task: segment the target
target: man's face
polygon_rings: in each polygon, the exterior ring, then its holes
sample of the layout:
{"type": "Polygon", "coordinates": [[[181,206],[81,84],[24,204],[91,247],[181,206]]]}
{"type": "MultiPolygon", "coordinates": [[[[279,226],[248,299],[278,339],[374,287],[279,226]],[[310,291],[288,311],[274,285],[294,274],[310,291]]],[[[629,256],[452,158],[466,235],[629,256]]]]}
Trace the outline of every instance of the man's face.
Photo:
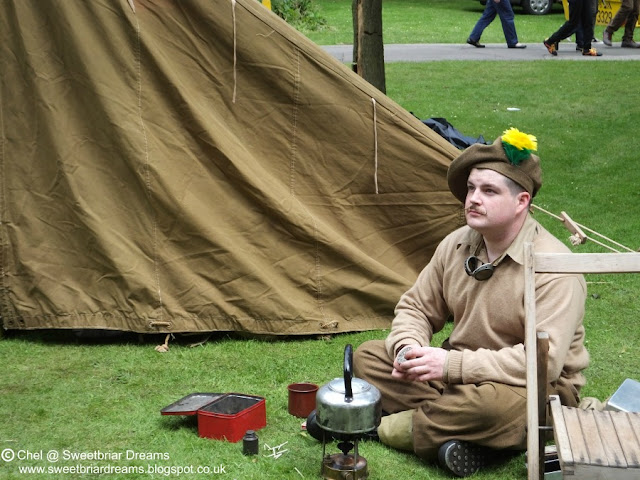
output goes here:
{"type": "Polygon", "coordinates": [[[522,208],[520,196],[525,194],[514,195],[509,188],[506,177],[494,170],[473,168],[469,175],[467,183],[467,192],[465,204],[465,214],[467,225],[484,235],[489,234],[499,234],[503,231],[508,232],[512,226],[517,215],[522,208]]]}

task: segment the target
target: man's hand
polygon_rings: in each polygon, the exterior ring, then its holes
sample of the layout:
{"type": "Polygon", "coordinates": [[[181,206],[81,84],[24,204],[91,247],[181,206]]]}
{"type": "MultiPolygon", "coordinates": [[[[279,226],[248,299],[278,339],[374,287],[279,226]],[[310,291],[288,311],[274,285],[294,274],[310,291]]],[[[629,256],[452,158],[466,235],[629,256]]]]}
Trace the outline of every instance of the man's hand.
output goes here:
{"type": "Polygon", "coordinates": [[[409,381],[417,381],[424,382],[434,380],[438,381],[443,379],[444,371],[444,366],[447,354],[447,350],[441,348],[427,347],[422,347],[418,345],[409,345],[400,351],[394,362],[394,368],[392,372],[392,377],[402,379],[409,381]]]}

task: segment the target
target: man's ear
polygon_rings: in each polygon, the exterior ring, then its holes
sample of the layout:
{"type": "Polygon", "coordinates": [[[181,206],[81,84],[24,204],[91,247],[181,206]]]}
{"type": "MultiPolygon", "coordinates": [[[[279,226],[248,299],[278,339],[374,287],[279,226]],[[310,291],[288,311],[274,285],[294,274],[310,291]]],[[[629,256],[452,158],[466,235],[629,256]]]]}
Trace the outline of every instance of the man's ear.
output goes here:
{"type": "Polygon", "coordinates": [[[528,192],[524,191],[519,193],[516,198],[517,198],[517,208],[518,212],[522,211],[523,210],[528,210],[532,199],[530,194],[528,192]]]}

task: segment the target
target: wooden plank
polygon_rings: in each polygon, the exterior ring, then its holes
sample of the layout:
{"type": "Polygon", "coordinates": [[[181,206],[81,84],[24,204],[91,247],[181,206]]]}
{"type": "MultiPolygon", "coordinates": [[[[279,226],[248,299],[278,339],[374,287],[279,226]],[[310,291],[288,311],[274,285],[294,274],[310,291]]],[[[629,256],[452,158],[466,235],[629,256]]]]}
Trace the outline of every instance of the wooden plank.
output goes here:
{"type": "Polygon", "coordinates": [[[631,252],[627,253],[535,253],[535,272],[541,272],[570,273],[627,273],[640,272],[640,253],[631,252]]]}
{"type": "Polygon", "coordinates": [[[626,468],[627,465],[623,450],[611,419],[610,411],[602,411],[595,417],[601,437],[604,439],[603,443],[609,466],[621,468],[626,468]]]}
{"type": "Polygon", "coordinates": [[[551,415],[554,428],[554,436],[557,448],[558,456],[561,463],[563,472],[571,470],[575,464],[570,446],[569,437],[566,427],[562,406],[558,395],[553,395],[549,397],[551,415]]]}
{"type": "Polygon", "coordinates": [[[565,405],[562,409],[573,457],[576,464],[589,464],[589,456],[584,437],[582,433],[580,421],[578,417],[578,409],[573,407],[567,407],[565,405]]]}
{"type": "Polygon", "coordinates": [[[587,410],[577,409],[577,414],[581,427],[582,435],[585,440],[586,447],[588,452],[588,463],[592,465],[607,466],[609,465],[606,453],[603,445],[602,440],[595,417],[599,413],[594,410],[587,410]]]}
{"type": "Polygon", "coordinates": [[[538,332],[536,345],[537,353],[537,361],[536,365],[537,373],[537,388],[538,420],[539,424],[538,437],[539,470],[539,480],[544,480],[545,464],[545,455],[544,455],[547,433],[545,429],[547,424],[547,400],[548,394],[547,389],[548,381],[547,366],[548,368],[549,336],[548,332],[538,332]]]}
{"type": "Polygon", "coordinates": [[[640,468],[640,452],[638,446],[638,441],[631,425],[631,421],[627,412],[611,412],[611,418],[619,440],[622,447],[628,468],[640,468]]]}
{"type": "Polygon", "coordinates": [[[524,244],[524,270],[525,274],[524,285],[525,331],[526,390],[527,400],[527,470],[528,480],[539,480],[544,471],[540,471],[539,425],[538,404],[537,406],[538,392],[537,361],[535,283],[533,256],[533,245],[530,241],[524,244]]]}
{"type": "MultiPolygon", "coordinates": [[[[640,453],[640,413],[637,412],[633,413],[629,413],[629,421],[632,428],[635,434],[636,441],[635,445],[636,451],[639,455],[640,453]]],[[[640,470],[636,470],[635,475],[635,479],[640,478],[640,470]]]]}
{"type": "MultiPolygon", "coordinates": [[[[548,366],[549,348],[549,334],[546,332],[537,332],[537,360],[536,364],[537,368],[538,395],[537,399],[538,407],[539,426],[543,427],[547,425],[547,400],[548,394],[547,390],[548,380],[548,374],[547,370],[548,366]]],[[[541,433],[540,437],[545,437],[541,433]]]]}
{"type": "Polygon", "coordinates": [[[639,471],[635,469],[624,469],[590,465],[578,465],[571,477],[564,476],[564,471],[563,474],[563,478],[567,479],[571,478],[577,480],[638,480],[638,475],[639,471]]]}
{"type": "Polygon", "coordinates": [[[637,444],[639,449],[640,447],[640,413],[636,412],[629,414],[629,418],[631,426],[635,434],[636,440],[636,446],[637,444]]]}

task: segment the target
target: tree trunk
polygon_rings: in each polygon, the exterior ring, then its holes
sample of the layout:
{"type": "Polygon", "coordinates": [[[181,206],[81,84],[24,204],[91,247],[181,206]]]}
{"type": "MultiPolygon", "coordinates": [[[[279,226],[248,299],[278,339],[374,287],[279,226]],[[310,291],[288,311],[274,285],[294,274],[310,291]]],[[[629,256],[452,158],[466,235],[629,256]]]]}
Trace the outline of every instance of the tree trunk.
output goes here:
{"type": "Polygon", "coordinates": [[[385,94],[386,88],[384,64],[384,50],[382,26],[382,0],[353,0],[352,7],[354,36],[353,49],[353,65],[354,71],[385,94]]]}

